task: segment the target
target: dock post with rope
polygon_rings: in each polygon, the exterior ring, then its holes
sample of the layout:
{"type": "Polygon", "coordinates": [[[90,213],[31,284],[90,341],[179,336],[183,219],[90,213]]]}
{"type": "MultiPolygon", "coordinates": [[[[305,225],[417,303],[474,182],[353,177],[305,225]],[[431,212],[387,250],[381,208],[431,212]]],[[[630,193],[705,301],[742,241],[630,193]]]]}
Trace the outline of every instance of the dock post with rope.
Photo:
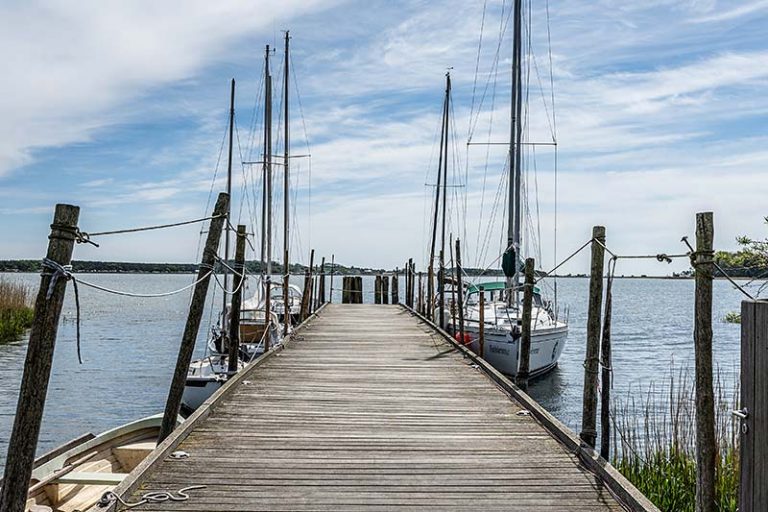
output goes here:
{"type": "Polygon", "coordinates": [[[237,372],[238,367],[240,340],[240,316],[242,300],[242,293],[245,280],[245,256],[247,236],[246,225],[237,225],[237,232],[234,268],[235,272],[234,281],[235,289],[232,295],[229,318],[229,326],[227,333],[229,341],[228,360],[228,372],[233,373],[237,372]]]}
{"type": "Polygon", "coordinates": [[[3,483],[0,493],[0,512],[24,512],[28,490],[34,462],[51,371],[60,316],[63,305],[73,251],[78,232],[79,206],[56,204],[43,271],[36,300],[14,423],[9,441],[3,483]]]}
{"type": "Polygon", "coordinates": [[[695,270],[695,317],[694,336],[695,358],[696,420],[696,463],[697,471],[696,494],[696,510],[700,512],[713,512],[717,510],[715,489],[716,477],[717,442],[715,434],[715,413],[713,383],[712,344],[712,305],[714,268],[713,259],[714,255],[713,246],[714,229],[712,212],[705,212],[696,214],[696,250],[690,257],[695,270]]]}
{"type": "Polygon", "coordinates": [[[527,391],[530,372],[531,331],[533,296],[534,278],[534,268],[535,264],[533,258],[527,258],[525,262],[524,273],[523,307],[520,348],[519,365],[518,371],[515,378],[516,384],[522,391],[527,391]]]}
{"type": "Polygon", "coordinates": [[[200,325],[210,280],[206,279],[206,275],[210,276],[213,270],[217,255],[216,254],[224,225],[225,215],[229,207],[229,195],[225,193],[220,193],[215,205],[213,215],[208,232],[198,273],[198,280],[195,284],[185,328],[180,346],[175,369],[165,408],[159,436],[159,443],[171,434],[176,425],[186,380],[200,325]]]}
{"type": "Polygon", "coordinates": [[[591,267],[589,293],[586,345],[586,351],[584,365],[584,377],[581,439],[591,447],[595,447],[597,434],[596,424],[597,408],[597,393],[598,387],[600,347],[600,334],[602,303],[604,262],[606,233],[604,226],[595,226],[592,231],[591,252],[591,267]]]}

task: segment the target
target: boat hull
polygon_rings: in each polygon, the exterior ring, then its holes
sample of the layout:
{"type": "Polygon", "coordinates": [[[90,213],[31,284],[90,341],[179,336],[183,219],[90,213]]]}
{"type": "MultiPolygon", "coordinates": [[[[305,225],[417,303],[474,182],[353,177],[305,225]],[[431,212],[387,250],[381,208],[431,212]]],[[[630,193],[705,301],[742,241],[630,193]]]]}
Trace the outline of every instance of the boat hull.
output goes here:
{"type": "MultiPolygon", "coordinates": [[[[560,357],[565,347],[567,335],[567,327],[561,326],[546,329],[534,330],[531,336],[531,345],[529,365],[531,376],[541,375],[555,368],[560,357]]],[[[486,328],[484,334],[483,358],[495,368],[506,375],[513,376],[517,374],[519,363],[519,336],[516,340],[508,330],[502,329],[486,328]]],[[[471,339],[470,348],[476,353],[480,354],[479,337],[479,331],[476,325],[469,324],[465,326],[465,331],[471,339]]]]}
{"type": "Polygon", "coordinates": [[[37,460],[31,476],[31,483],[25,510],[64,512],[89,509],[94,506],[104,493],[113,489],[122,480],[155,449],[163,416],[158,415],[129,423],[98,435],[81,437],[78,442],[67,443],[65,447],[37,460]]]}
{"type": "Polygon", "coordinates": [[[224,384],[225,380],[215,377],[204,377],[196,378],[188,377],[185,386],[182,397],[182,406],[186,413],[194,412],[198,408],[224,384]]]}

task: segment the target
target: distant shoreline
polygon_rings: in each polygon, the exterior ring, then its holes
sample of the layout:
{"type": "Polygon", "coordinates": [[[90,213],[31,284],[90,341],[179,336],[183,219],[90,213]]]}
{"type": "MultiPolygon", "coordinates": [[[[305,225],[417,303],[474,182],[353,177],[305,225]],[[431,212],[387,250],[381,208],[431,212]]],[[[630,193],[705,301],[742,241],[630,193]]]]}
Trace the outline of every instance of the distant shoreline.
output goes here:
{"type": "MultiPolygon", "coordinates": [[[[170,270],[113,270],[109,269],[97,270],[81,270],[75,269],[74,273],[79,274],[131,275],[193,275],[197,273],[197,268],[192,269],[170,270]]],[[[695,276],[649,275],[616,275],[613,279],[625,279],[640,280],[644,279],[655,280],[693,280],[695,276]]],[[[349,269],[340,272],[337,268],[333,275],[340,276],[349,275],[373,277],[382,274],[394,275],[394,270],[383,270],[354,272],[349,269]]],[[[0,273],[11,274],[39,274],[41,270],[14,269],[0,268],[0,273]]],[[[561,279],[589,279],[587,274],[567,274],[552,276],[561,279]]],[[[489,278],[503,278],[504,274],[474,273],[467,272],[467,276],[471,278],[483,276],[489,278]]],[[[744,281],[753,280],[754,278],[738,276],[731,279],[738,281],[744,281]]],[[[291,275],[304,275],[304,266],[299,273],[292,269],[291,275]]],[[[715,276],[714,280],[728,280],[722,276],[715,276]]],[[[331,276],[328,268],[326,275],[331,276]]],[[[402,269],[398,274],[403,275],[402,269]]],[[[280,273],[275,271],[274,276],[280,273]]],[[[756,280],[768,280],[767,278],[756,280]]],[[[190,264],[191,268],[196,266],[190,264]]]]}

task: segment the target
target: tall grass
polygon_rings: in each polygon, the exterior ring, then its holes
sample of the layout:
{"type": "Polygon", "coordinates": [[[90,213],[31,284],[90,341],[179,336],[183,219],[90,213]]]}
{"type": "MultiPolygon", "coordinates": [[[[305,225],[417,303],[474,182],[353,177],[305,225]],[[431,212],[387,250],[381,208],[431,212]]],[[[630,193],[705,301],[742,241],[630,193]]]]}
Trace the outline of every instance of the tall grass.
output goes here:
{"type": "Polygon", "coordinates": [[[29,286],[19,283],[0,278],[0,342],[5,342],[17,339],[30,327],[33,319],[32,296],[32,291],[29,286]]]}
{"type": "MultiPolygon", "coordinates": [[[[660,388],[652,384],[640,401],[632,397],[617,401],[613,424],[613,444],[616,448],[612,461],[615,467],[655,504],[663,511],[686,512],[695,510],[696,465],[695,460],[695,388],[693,379],[688,371],[679,370],[670,372],[669,381],[660,388]]],[[[738,423],[729,413],[738,403],[739,387],[737,382],[724,383],[719,372],[715,381],[716,435],[718,446],[716,488],[718,511],[737,511],[739,479],[738,423]]]]}

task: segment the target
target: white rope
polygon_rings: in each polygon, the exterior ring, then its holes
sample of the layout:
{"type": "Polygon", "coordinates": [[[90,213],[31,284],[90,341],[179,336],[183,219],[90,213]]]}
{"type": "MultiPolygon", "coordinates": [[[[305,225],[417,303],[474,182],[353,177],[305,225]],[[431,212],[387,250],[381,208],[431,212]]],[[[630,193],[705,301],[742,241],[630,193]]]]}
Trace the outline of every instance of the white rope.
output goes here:
{"type": "Polygon", "coordinates": [[[124,296],[139,298],[155,298],[171,296],[182,292],[189,289],[208,278],[213,272],[212,270],[192,283],[179,289],[168,292],[149,294],[145,294],[122,291],[108,288],[88,282],[78,278],[79,283],[92,288],[108,293],[124,296]]]}
{"type": "Polygon", "coordinates": [[[138,502],[126,502],[119,496],[113,492],[109,491],[104,494],[97,504],[98,508],[103,508],[107,507],[116,501],[120,503],[127,508],[133,508],[148,503],[160,503],[168,501],[182,502],[189,500],[190,496],[186,493],[191,490],[207,488],[207,485],[193,485],[179,489],[175,494],[171,491],[158,491],[145,493],[138,502]]]}

